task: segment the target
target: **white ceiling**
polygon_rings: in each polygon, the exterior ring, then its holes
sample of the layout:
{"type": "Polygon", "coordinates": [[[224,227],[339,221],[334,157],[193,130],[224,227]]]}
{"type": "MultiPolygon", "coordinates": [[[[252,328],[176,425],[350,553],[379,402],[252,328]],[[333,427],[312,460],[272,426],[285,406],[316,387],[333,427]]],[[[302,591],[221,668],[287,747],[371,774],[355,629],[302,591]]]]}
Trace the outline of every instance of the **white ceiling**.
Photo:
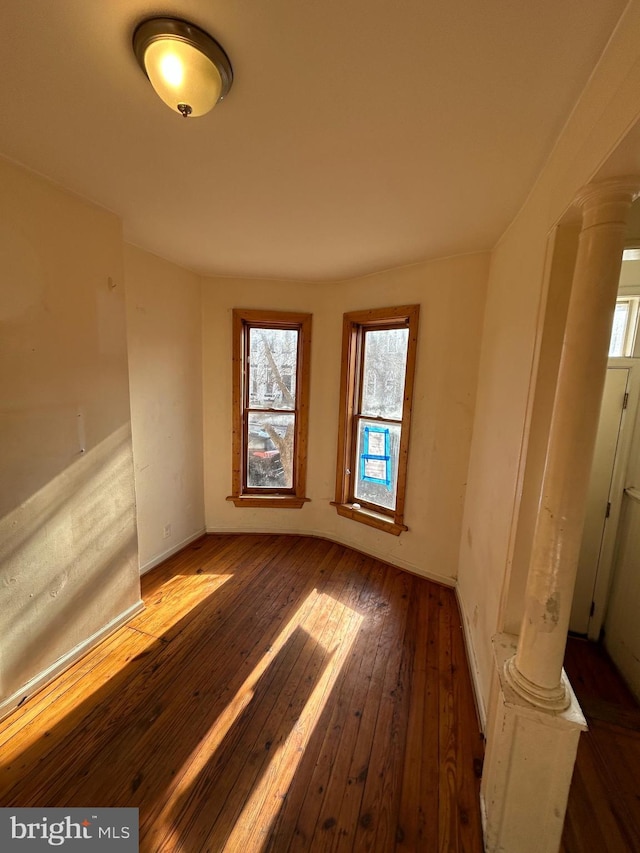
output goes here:
{"type": "Polygon", "coordinates": [[[491,248],[522,204],[624,8],[624,0],[330,0],[184,0],[163,5],[143,0],[18,0],[4,4],[0,48],[0,152],[119,214],[127,240],[195,271],[211,274],[316,280],[345,278],[425,259],[491,248]],[[137,65],[129,44],[136,23],[154,14],[185,17],[210,32],[226,48],[236,78],[228,98],[206,117],[183,120],[160,102],[137,65]]]}

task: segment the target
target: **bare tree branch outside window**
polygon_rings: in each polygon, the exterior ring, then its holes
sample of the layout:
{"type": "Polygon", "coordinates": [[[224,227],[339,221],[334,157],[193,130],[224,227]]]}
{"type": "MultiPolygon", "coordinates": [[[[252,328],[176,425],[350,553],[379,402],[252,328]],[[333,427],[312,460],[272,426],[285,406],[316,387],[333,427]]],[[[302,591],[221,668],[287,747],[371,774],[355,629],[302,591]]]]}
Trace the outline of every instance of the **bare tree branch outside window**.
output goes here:
{"type": "Polygon", "coordinates": [[[260,471],[254,463],[251,486],[290,487],[293,481],[296,393],[295,383],[298,335],[297,330],[260,328],[252,328],[250,349],[251,405],[254,410],[249,421],[270,438],[278,452],[281,466],[263,467],[260,471]],[[260,408],[282,410],[282,416],[271,411],[262,415],[254,411],[260,408]]]}

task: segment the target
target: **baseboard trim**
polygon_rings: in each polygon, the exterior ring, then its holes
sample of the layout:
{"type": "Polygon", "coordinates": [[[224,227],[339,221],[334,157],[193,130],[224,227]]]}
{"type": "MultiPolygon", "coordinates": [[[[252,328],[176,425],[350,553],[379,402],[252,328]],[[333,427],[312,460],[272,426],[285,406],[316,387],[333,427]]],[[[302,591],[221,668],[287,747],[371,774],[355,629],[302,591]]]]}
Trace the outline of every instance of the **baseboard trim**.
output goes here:
{"type": "Polygon", "coordinates": [[[0,703],[0,720],[6,717],[45,687],[58,675],[83,657],[107,637],[123,626],[144,609],[144,604],[142,600],[138,601],[56,661],[50,666],[39,673],[12,695],[0,703]]]}
{"type": "Polygon", "coordinates": [[[140,566],[140,575],[143,575],[174,555],[202,536],[208,531],[204,528],[186,538],[166,551],[140,566]]]}
{"type": "Polygon", "coordinates": [[[482,733],[486,736],[486,729],[487,719],[486,708],[481,690],[479,670],[477,659],[471,636],[471,632],[468,618],[462,597],[461,597],[458,584],[455,588],[456,597],[462,620],[462,625],[465,647],[469,664],[477,715],[482,733]]]}
{"type": "Polygon", "coordinates": [[[324,533],[313,531],[287,530],[259,529],[218,529],[208,526],[203,533],[215,535],[277,535],[305,537],[319,539],[349,548],[354,551],[398,569],[405,571],[420,577],[450,588],[454,588],[456,583],[455,578],[440,575],[421,568],[407,561],[367,551],[347,540],[336,536],[329,536],[324,533]]]}

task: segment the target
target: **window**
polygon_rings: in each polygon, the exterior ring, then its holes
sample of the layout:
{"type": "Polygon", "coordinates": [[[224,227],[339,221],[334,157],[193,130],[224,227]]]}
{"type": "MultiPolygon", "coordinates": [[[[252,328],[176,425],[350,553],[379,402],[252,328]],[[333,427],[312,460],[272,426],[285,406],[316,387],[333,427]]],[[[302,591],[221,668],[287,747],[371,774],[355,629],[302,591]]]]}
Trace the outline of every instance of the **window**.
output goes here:
{"type": "Polygon", "coordinates": [[[414,305],[344,314],[339,436],[335,506],[339,514],[397,535],[408,528],[403,524],[410,421],[418,326],[419,306],[414,305]]]}
{"type": "Polygon", "coordinates": [[[638,321],[640,297],[622,297],[617,299],[611,333],[609,352],[609,357],[631,357],[634,350],[638,321]]]}
{"type": "Polygon", "coordinates": [[[241,310],[233,311],[233,451],[232,494],[229,498],[236,506],[301,507],[305,501],[310,346],[311,332],[311,314],[241,310]]]}

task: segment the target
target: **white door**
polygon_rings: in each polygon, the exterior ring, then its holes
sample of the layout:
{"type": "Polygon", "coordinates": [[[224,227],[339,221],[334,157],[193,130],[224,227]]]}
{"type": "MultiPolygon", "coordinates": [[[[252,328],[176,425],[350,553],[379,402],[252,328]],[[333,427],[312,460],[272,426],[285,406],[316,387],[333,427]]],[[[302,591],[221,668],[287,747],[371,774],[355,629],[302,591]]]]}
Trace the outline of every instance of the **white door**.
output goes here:
{"type": "Polygon", "coordinates": [[[569,627],[571,631],[587,635],[592,606],[603,537],[608,514],[611,487],[629,376],[629,368],[609,368],[607,372],[588,494],[584,529],[569,627]]]}

